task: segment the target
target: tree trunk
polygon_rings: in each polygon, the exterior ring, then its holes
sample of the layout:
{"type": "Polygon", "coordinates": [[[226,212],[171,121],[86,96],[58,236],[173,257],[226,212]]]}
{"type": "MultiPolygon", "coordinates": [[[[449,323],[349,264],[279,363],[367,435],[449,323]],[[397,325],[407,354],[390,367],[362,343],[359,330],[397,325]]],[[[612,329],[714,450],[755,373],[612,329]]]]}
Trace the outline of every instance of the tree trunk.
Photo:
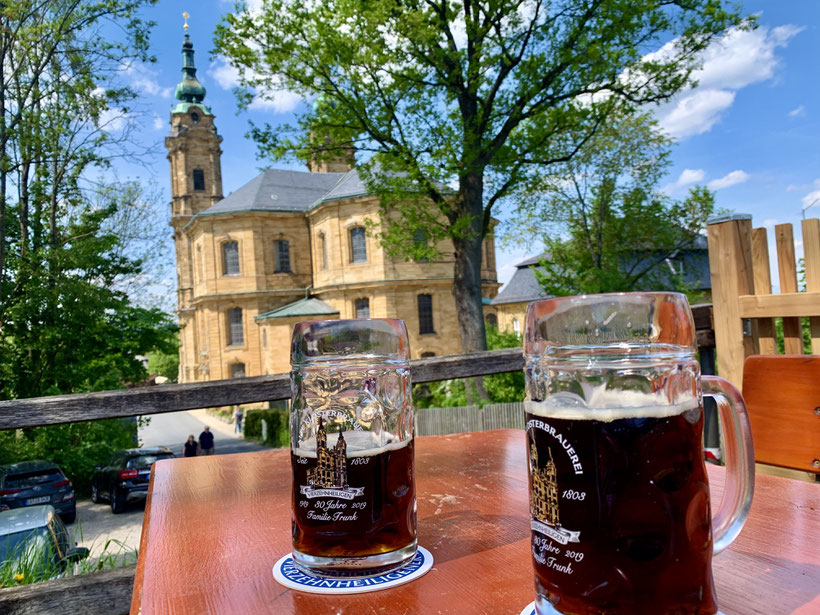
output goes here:
{"type": "MultiPolygon", "coordinates": [[[[470,216],[469,229],[461,236],[453,239],[455,256],[453,293],[458,320],[462,352],[467,353],[486,351],[486,335],[483,314],[481,274],[482,244],[484,236],[483,219],[483,178],[480,174],[462,178],[458,199],[459,210],[462,216],[470,216]]],[[[473,402],[473,392],[482,400],[488,399],[481,378],[474,378],[465,382],[468,405],[473,402]]]]}

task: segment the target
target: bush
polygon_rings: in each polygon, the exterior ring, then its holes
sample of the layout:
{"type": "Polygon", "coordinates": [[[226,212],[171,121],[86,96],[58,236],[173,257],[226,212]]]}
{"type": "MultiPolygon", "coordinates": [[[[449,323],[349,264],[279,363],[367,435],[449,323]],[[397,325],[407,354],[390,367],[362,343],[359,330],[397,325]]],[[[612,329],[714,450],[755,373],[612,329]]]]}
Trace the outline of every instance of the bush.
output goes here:
{"type": "Polygon", "coordinates": [[[107,419],[96,421],[81,422],[59,425],[0,431],[0,464],[4,464],[39,459],[49,460],[59,465],[71,481],[77,493],[86,495],[90,490],[90,485],[95,466],[106,464],[115,450],[136,447],[138,422],[133,419],[107,419]]]}
{"type": "Polygon", "coordinates": [[[289,412],[285,409],[249,409],[244,412],[243,431],[246,438],[256,440],[273,447],[280,448],[289,446],[289,412]],[[267,423],[267,439],[262,441],[262,422],[263,418],[267,423]]]}

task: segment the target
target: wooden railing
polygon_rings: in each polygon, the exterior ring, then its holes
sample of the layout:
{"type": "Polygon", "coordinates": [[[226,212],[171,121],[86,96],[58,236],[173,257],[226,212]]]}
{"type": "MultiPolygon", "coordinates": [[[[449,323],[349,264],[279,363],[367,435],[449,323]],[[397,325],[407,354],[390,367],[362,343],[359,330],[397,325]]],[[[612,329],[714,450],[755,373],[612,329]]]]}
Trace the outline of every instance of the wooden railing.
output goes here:
{"type": "Polygon", "coordinates": [[[783,318],[783,338],[786,354],[804,354],[800,317],[809,317],[812,354],[820,354],[820,219],[802,220],[802,231],[806,290],[798,293],[798,274],[792,224],[781,224],[774,227],[780,294],[772,294],[767,228],[752,228],[751,215],[738,214],[715,219],[707,225],[714,314],[714,329],[718,352],[718,373],[738,387],[742,386],[743,363],[746,357],[755,354],[778,354],[774,317],[783,318]]]}
{"type": "MultiPolygon", "coordinates": [[[[34,398],[0,402],[0,430],[93,420],[155,414],[208,407],[283,400],[290,397],[289,374],[188,384],[169,385],[95,393],[34,398]]],[[[12,588],[0,589],[0,612],[4,615],[32,615],[62,613],[117,615],[129,613],[135,566],[121,568],[12,588]]],[[[466,355],[445,356],[411,361],[411,377],[414,384],[519,371],[524,365],[521,349],[514,348],[466,355]]],[[[714,337],[711,331],[711,305],[693,306],[698,336],[698,342],[703,370],[708,373],[714,345],[714,337]]]]}

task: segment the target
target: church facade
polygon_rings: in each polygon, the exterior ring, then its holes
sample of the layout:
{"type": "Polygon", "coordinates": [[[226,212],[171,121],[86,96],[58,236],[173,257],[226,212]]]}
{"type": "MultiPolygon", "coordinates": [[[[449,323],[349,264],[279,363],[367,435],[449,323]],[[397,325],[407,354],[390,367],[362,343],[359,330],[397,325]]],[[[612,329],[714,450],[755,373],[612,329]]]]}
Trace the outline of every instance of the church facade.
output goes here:
{"type": "MultiPolygon", "coordinates": [[[[221,142],[211,109],[204,104],[205,88],[196,80],[193,46],[186,31],[183,47],[183,78],[175,92],[178,102],[171,112],[171,131],[165,140],[171,172],[171,208],[178,281],[177,299],[180,330],[180,383],[289,372],[290,335],[296,321],[341,318],[400,318],[406,322],[413,358],[458,353],[461,349],[457,314],[452,293],[454,255],[452,245],[439,244],[440,256],[436,261],[418,262],[390,259],[366,225],[379,222],[379,199],[368,191],[352,164],[352,157],[328,163],[310,165],[307,171],[268,169],[230,195],[223,197],[220,161],[221,142]]],[[[483,295],[489,302],[498,292],[493,238],[485,239],[482,263],[483,295]]]]}

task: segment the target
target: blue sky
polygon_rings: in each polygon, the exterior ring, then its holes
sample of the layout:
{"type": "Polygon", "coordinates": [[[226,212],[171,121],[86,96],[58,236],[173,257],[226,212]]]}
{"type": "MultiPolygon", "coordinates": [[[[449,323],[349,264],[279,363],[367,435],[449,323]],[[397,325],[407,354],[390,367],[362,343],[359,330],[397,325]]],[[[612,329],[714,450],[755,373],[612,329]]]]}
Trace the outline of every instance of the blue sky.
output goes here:
{"type": "MultiPolygon", "coordinates": [[[[817,142],[820,131],[820,3],[815,0],[792,0],[785,2],[746,1],[745,11],[760,15],[760,27],[752,32],[733,32],[707,51],[698,88],[683,93],[675,100],[654,111],[662,127],[678,140],[672,155],[673,164],[662,186],[672,197],[683,198],[691,186],[699,182],[716,191],[717,207],[751,215],[754,227],[793,222],[797,236],[804,206],[809,217],[820,217],[820,168],[817,142]]],[[[173,90],[181,75],[182,11],[187,10],[199,77],[208,90],[205,101],[216,115],[217,128],[223,138],[222,149],[223,190],[226,195],[252,179],[266,163],[255,158],[255,145],[244,137],[249,120],[289,123],[302,101],[292,95],[280,95],[273,101],[256,101],[249,111],[238,116],[231,88],[236,84],[236,74],[219,58],[211,59],[212,33],[221,16],[232,9],[232,2],[183,3],[176,0],[162,0],[145,14],[159,23],[150,38],[157,63],[151,66],[133,65],[123,72],[142,96],[141,114],[132,116],[144,144],[156,146],[147,167],[119,165],[118,174],[156,181],[164,196],[160,215],[169,216],[169,171],[162,140],[168,130],[173,90]]],[[[520,248],[500,249],[497,257],[499,280],[506,283],[513,274],[515,263],[539,251],[536,245],[526,251],[520,248]]],[[[770,230],[770,253],[774,255],[773,234],[770,230]]],[[[277,162],[276,167],[302,168],[277,162]]],[[[802,244],[798,241],[798,257],[802,255],[802,244]]]]}

